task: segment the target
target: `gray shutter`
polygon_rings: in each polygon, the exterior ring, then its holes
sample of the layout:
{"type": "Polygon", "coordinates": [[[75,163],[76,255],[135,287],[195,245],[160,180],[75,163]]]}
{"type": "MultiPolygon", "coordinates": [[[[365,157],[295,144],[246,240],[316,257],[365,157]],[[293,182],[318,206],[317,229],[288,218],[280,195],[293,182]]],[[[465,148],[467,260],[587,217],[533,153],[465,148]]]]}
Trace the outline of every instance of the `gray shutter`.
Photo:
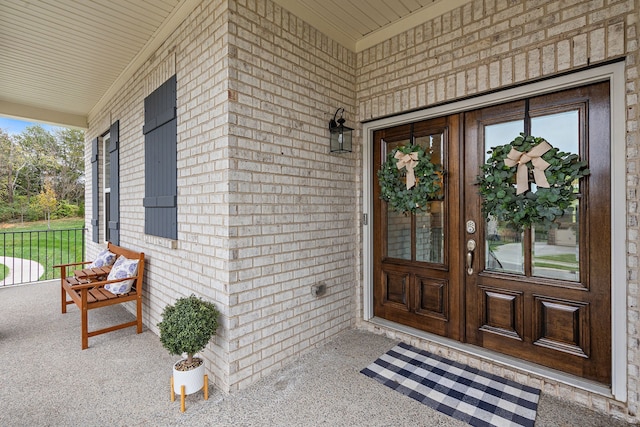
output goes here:
{"type": "Polygon", "coordinates": [[[177,240],[177,130],[176,107],[176,76],[174,75],[145,99],[145,123],[143,129],[145,137],[145,197],[143,202],[145,209],[145,233],[177,240]]]}
{"type": "Polygon", "coordinates": [[[92,139],[91,165],[92,169],[92,217],[91,221],[92,233],[92,238],[93,242],[99,243],[99,201],[100,197],[99,180],[99,164],[98,160],[99,138],[92,139]]]}
{"type": "Polygon", "coordinates": [[[119,121],[117,121],[111,125],[110,132],[110,141],[108,150],[110,157],[110,219],[108,224],[110,241],[116,245],[120,245],[119,236],[119,121]]]}

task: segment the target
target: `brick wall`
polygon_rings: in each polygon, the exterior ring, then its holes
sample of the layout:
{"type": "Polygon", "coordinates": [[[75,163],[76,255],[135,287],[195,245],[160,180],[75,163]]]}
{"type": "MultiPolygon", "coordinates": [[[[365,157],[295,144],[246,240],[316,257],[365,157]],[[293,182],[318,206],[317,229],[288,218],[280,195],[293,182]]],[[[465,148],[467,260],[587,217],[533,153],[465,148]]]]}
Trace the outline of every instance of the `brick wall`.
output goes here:
{"type": "Polygon", "coordinates": [[[328,147],[328,123],[338,107],[344,107],[348,126],[355,119],[355,55],[268,0],[239,1],[233,6],[230,30],[229,159],[231,163],[229,181],[229,248],[231,252],[229,289],[231,302],[229,325],[231,383],[240,388],[251,383],[335,334],[353,325],[355,317],[354,293],[357,228],[357,154],[330,155],[328,147]],[[318,283],[327,284],[327,295],[320,297],[311,295],[311,287],[318,283]]]}
{"type": "MultiPolygon", "coordinates": [[[[638,144],[638,70],[637,65],[639,4],[632,0],[615,1],[611,0],[575,1],[472,0],[467,4],[375,46],[358,53],[356,62],[358,111],[358,122],[427,107],[532,81],[624,57],[627,82],[626,104],[627,194],[628,358],[628,405],[574,388],[507,370],[453,350],[390,331],[384,332],[448,356],[543,388],[545,392],[570,399],[616,416],[635,419],[638,408],[638,376],[640,361],[638,350],[638,331],[640,327],[638,308],[638,144]]],[[[375,330],[374,326],[364,323],[363,327],[375,330]]]]}
{"type": "MultiPolygon", "coordinates": [[[[204,2],[163,44],[134,75],[105,108],[90,115],[87,141],[104,133],[113,121],[120,120],[120,244],[146,253],[144,310],[144,325],[156,333],[162,310],[178,298],[193,293],[216,303],[223,314],[217,336],[203,353],[212,379],[223,390],[228,387],[227,341],[228,291],[228,186],[229,162],[226,156],[228,141],[227,112],[227,72],[228,65],[226,39],[228,18],[226,2],[204,2]],[[144,136],[141,131],[144,121],[144,98],[177,73],[178,242],[144,234],[144,136]]],[[[87,257],[95,255],[101,246],[88,243],[87,257]]],[[[86,200],[91,201],[92,187],[86,186],[86,200]]],[[[88,203],[86,212],[89,221],[92,206],[88,203]]],[[[87,178],[92,172],[87,169],[87,178]]]]}
{"type": "MultiPolygon", "coordinates": [[[[204,1],[135,74],[105,108],[90,115],[87,140],[104,133],[112,121],[120,120],[121,208],[121,245],[144,251],[147,257],[144,308],[144,325],[157,333],[163,307],[192,292],[216,303],[223,313],[221,330],[203,354],[215,385],[226,392],[244,387],[355,323],[354,300],[357,228],[356,215],[358,154],[332,155],[328,152],[328,122],[338,107],[344,107],[349,123],[355,119],[355,55],[269,2],[204,1]],[[178,157],[178,238],[176,242],[144,234],[144,135],[144,98],[175,73],[177,77],[178,157]],[[311,285],[326,283],[328,293],[320,298],[311,295],[311,285]]],[[[90,243],[86,255],[95,256],[100,246],[90,243]]],[[[94,189],[86,187],[88,202],[94,189]]],[[[92,170],[86,169],[89,184],[92,170]]],[[[92,206],[87,203],[88,221],[92,206]]]]}

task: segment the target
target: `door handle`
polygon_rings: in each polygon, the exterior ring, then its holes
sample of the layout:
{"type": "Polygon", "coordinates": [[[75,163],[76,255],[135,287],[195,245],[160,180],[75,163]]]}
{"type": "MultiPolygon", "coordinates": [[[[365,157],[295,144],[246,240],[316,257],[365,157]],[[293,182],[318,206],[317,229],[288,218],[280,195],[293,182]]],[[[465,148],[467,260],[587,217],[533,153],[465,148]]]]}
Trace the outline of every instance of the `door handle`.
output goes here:
{"type": "Polygon", "coordinates": [[[466,266],[468,275],[472,275],[474,271],[473,270],[473,254],[476,247],[476,241],[473,239],[469,239],[467,242],[466,264],[466,266]]]}

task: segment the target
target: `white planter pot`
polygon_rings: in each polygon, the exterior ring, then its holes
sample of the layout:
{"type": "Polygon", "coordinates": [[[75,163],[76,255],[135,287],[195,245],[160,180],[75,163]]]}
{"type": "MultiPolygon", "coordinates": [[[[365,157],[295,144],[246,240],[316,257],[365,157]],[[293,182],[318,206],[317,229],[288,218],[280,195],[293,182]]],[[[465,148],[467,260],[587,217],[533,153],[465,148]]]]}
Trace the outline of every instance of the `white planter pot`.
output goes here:
{"type": "Polygon", "coordinates": [[[173,382],[174,392],[179,395],[181,394],[181,386],[185,385],[185,394],[188,395],[196,392],[202,389],[204,385],[204,377],[205,373],[204,364],[204,362],[197,368],[187,371],[176,370],[174,363],[173,372],[173,382]]]}

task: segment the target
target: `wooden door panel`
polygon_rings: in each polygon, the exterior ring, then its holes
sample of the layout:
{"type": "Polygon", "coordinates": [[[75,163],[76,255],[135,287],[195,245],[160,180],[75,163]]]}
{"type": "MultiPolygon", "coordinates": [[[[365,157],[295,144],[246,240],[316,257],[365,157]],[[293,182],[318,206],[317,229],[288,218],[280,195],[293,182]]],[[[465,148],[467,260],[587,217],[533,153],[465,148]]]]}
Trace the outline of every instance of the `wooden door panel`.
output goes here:
{"type": "Polygon", "coordinates": [[[448,312],[449,304],[448,300],[449,290],[449,280],[432,278],[416,275],[417,287],[417,300],[415,305],[417,314],[431,317],[443,320],[448,320],[448,312]]]}
{"type": "Polygon", "coordinates": [[[381,280],[383,284],[383,290],[382,305],[391,305],[400,310],[409,311],[409,303],[408,288],[410,277],[407,272],[403,272],[391,271],[383,268],[381,280]]]}
{"type": "Polygon", "coordinates": [[[523,324],[524,312],[524,294],[518,291],[506,289],[500,289],[482,286],[478,286],[478,296],[477,300],[479,305],[478,310],[480,318],[479,323],[479,329],[487,333],[495,334],[522,341],[524,336],[523,324]]]}
{"type": "Polygon", "coordinates": [[[572,301],[534,295],[533,300],[533,344],[580,357],[589,357],[590,351],[589,304],[581,301],[572,301]]]}

